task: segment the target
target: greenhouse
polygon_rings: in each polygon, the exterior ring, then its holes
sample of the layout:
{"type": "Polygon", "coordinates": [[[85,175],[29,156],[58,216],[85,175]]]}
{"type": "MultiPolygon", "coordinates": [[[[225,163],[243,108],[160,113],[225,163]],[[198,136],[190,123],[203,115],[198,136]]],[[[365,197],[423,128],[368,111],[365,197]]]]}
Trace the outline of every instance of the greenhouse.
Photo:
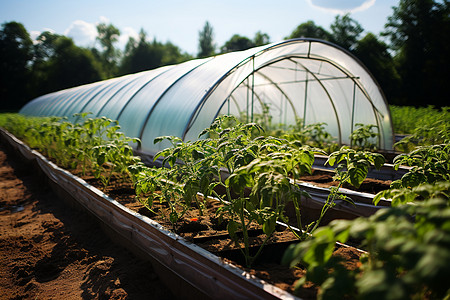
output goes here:
{"type": "Polygon", "coordinates": [[[93,117],[105,116],[118,121],[123,131],[127,136],[140,138],[142,142],[139,151],[152,154],[169,145],[163,143],[153,144],[155,137],[170,135],[181,137],[185,140],[195,140],[203,129],[209,126],[218,115],[231,114],[246,122],[261,122],[285,129],[299,123],[303,125],[324,122],[327,130],[339,144],[350,144],[349,136],[358,124],[377,125],[379,136],[377,143],[379,149],[391,150],[393,145],[393,133],[389,108],[380,87],[364,66],[350,53],[330,43],[314,39],[294,39],[254,48],[186,62],[59,91],[36,98],[23,107],[19,113],[37,116],[66,116],[74,122],[73,113],[90,112],[93,117]]]}

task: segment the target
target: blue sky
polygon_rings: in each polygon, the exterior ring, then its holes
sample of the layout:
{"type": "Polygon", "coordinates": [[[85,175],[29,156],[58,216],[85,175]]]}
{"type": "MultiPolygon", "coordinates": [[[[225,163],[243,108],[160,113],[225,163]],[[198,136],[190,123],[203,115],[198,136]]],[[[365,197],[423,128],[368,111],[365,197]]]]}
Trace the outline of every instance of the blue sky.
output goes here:
{"type": "Polygon", "coordinates": [[[214,29],[215,44],[220,48],[234,33],[253,38],[257,30],[268,34],[272,42],[284,39],[301,23],[311,20],[328,30],[336,15],[350,12],[352,18],[358,21],[365,30],[378,34],[382,31],[389,15],[392,15],[392,7],[398,5],[399,0],[243,0],[92,0],[0,0],[0,23],[15,21],[22,23],[34,38],[45,29],[72,37],[78,46],[95,46],[96,24],[102,22],[111,23],[122,32],[118,46],[123,47],[130,36],[136,37],[141,27],[147,32],[149,39],[155,38],[161,42],[170,41],[192,55],[196,55],[198,48],[198,34],[207,20],[214,29]]]}

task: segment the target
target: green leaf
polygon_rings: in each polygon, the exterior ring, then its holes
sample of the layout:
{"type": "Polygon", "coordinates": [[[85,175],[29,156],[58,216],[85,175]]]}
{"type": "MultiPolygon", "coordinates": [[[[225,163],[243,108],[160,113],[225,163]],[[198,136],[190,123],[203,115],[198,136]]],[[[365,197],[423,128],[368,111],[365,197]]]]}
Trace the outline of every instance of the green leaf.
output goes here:
{"type": "Polygon", "coordinates": [[[235,222],[234,220],[230,220],[227,225],[227,230],[231,238],[236,241],[237,240],[236,231],[237,231],[239,227],[239,223],[235,222]]]}
{"type": "Polygon", "coordinates": [[[264,221],[263,226],[263,232],[268,236],[273,235],[271,234],[275,231],[276,223],[276,216],[271,216],[271,217],[264,221]]]}
{"type": "Polygon", "coordinates": [[[105,163],[106,159],[106,154],[105,152],[101,152],[101,154],[100,152],[97,158],[97,164],[101,166],[102,165],[105,163]]]}
{"type": "Polygon", "coordinates": [[[360,164],[356,166],[349,168],[348,172],[349,176],[350,182],[354,187],[358,188],[365,179],[367,175],[368,171],[368,167],[365,165],[360,164]]]}
{"type": "Polygon", "coordinates": [[[385,159],[383,155],[376,153],[374,153],[373,156],[375,168],[379,170],[384,165],[385,161],[385,159]]]}
{"type": "Polygon", "coordinates": [[[170,222],[173,224],[177,223],[179,217],[178,214],[174,211],[170,213],[169,218],[170,222]]]}

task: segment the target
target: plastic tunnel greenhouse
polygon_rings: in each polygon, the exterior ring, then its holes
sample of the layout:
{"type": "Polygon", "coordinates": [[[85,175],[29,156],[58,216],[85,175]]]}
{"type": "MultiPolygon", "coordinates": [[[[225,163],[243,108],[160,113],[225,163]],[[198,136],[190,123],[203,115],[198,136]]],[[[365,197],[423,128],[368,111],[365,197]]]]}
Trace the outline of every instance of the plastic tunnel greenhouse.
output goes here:
{"type": "Polygon", "coordinates": [[[379,86],[364,66],[348,52],[330,43],[314,39],[294,39],[204,59],[199,59],[72,88],[41,96],[26,104],[19,112],[25,115],[44,116],[67,116],[71,121],[74,113],[91,112],[94,117],[104,116],[118,121],[123,131],[127,136],[140,138],[142,142],[140,152],[152,154],[169,145],[163,143],[153,144],[154,137],[169,135],[181,137],[185,140],[195,140],[203,129],[209,126],[218,115],[233,114],[251,122],[258,116],[270,116],[272,122],[286,127],[300,121],[306,124],[325,122],[327,131],[333,135],[339,144],[350,144],[349,136],[357,123],[378,125],[378,149],[391,150],[393,145],[393,130],[388,105],[379,86]]]}

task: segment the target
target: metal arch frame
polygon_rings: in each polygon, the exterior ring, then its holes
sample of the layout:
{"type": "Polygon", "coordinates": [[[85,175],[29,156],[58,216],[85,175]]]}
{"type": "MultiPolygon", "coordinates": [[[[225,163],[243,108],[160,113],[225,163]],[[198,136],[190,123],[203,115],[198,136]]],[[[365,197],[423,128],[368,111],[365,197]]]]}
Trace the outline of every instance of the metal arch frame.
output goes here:
{"type": "MultiPolygon", "coordinates": [[[[131,101],[136,95],[138,93],[155,79],[157,78],[171,69],[172,68],[168,68],[166,71],[162,72],[156,76],[152,78],[145,83],[131,95],[131,96],[121,109],[118,114],[116,119],[119,120],[120,117],[125,109],[131,101]]],[[[118,91],[114,94],[116,94],[120,91],[118,91]]],[[[104,107],[103,105],[102,110],[104,107]]]]}
{"type": "MultiPolygon", "coordinates": [[[[292,57],[287,58],[287,61],[288,60],[299,66],[304,69],[307,73],[307,74],[311,74],[317,81],[320,85],[326,94],[330,102],[334,112],[338,127],[338,137],[339,145],[342,145],[342,135],[340,119],[335,106],[334,101],[326,88],[318,77],[305,66],[302,64],[292,59],[292,57]]],[[[306,103],[307,99],[305,99],[305,109],[304,113],[306,114],[306,103]]],[[[309,59],[309,55],[308,53],[308,57],[309,59]]]]}
{"type": "MultiPolygon", "coordinates": [[[[284,91],[274,82],[266,75],[261,73],[257,73],[266,79],[276,87],[290,104],[293,110],[295,116],[297,116],[297,113],[292,101],[284,91]]],[[[238,88],[243,84],[249,89],[252,89],[249,85],[244,83],[246,79],[250,77],[252,74],[256,73],[264,67],[261,67],[256,70],[253,71],[238,84],[236,86],[230,93],[228,97],[225,99],[228,99],[234,92],[238,88]]],[[[219,107],[218,113],[214,116],[216,117],[223,106],[224,104],[227,100],[225,100],[219,107]]],[[[185,136],[185,135],[190,128],[190,126],[183,134],[183,140],[185,136]]],[[[191,121],[195,122],[197,116],[191,121]]],[[[260,99],[256,93],[254,94],[260,99]]],[[[258,102],[263,103],[261,100],[258,102]]]]}
{"type": "MultiPolygon", "coordinates": [[[[254,54],[241,62],[221,77],[210,89],[203,97],[195,109],[190,118],[183,131],[182,138],[184,140],[187,133],[190,129],[197,118],[200,111],[206,101],[213,92],[220,84],[224,80],[231,74],[236,70],[252,60],[254,61],[256,54],[254,54]]],[[[264,64],[266,65],[262,66],[255,70],[253,67],[253,69],[230,93],[225,99],[223,103],[219,107],[221,108],[233,92],[248,78],[259,70],[263,68],[268,65],[264,64]]],[[[291,105],[294,111],[295,115],[297,115],[294,107],[292,102],[288,96],[287,96],[283,90],[274,83],[277,88],[285,97],[291,105]]],[[[263,74],[258,74],[271,82],[274,82],[269,78],[263,74]]],[[[216,112],[215,118],[219,114],[220,109],[216,112]]],[[[258,54],[259,55],[268,49],[265,49],[258,54]]]]}
{"type": "Polygon", "coordinates": [[[91,89],[85,86],[81,86],[78,90],[74,91],[64,99],[63,99],[57,103],[54,103],[55,107],[53,113],[55,113],[55,115],[60,112],[60,114],[58,115],[70,117],[71,116],[66,115],[67,111],[74,105],[75,101],[75,100],[84,95],[87,94],[92,91],[91,89]],[[65,108],[64,105],[68,105],[65,108]]]}
{"type": "MultiPolygon", "coordinates": [[[[304,57],[296,55],[294,56],[288,56],[280,57],[265,64],[261,66],[257,69],[253,71],[246,77],[231,91],[229,96],[226,99],[220,106],[215,117],[217,117],[220,111],[225,103],[237,88],[243,84],[249,88],[251,88],[243,82],[253,74],[264,68],[281,61],[286,60],[290,61],[296,65],[299,65],[307,74],[311,74],[315,80],[319,83],[326,94],[330,102],[333,109],[338,126],[338,134],[339,144],[342,144],[342,135],[340,121],[336,109],[334,102],[326,87],[322,84],[320,79],[310,70],[302,64],[292,59],[293,58],[299,58],[304,59],[309,57],[304,57]]],[[[292,101],[278,85],[265,74],[259,73],[259,75],[265,78],[275,86],[285,97],[289,102],[294,111],[294,115],[297,116],[297,114],[293,105],[292,101]]],[[[184,140],[187,131],[183,134],[183,138],[184,140]]],[[[353,78],[347,75],[347,77],[342,78],[353,78]]],[[[306,98],[305,100],[305,106],[306,104],[306,98]]],[[[195,122],[195,119],[192,121],[195,122]]]]}
{"type": "MultiPolygon", "coordinates": [[[[126,84],[121,87],[109,97],[110,98],[106,101],[105,102],[99,110],[96,116],[98,117],[100,116],[102,111],[110,100],[115,96],[121,91],[125,88],[132,84],[136,81],[140,79],[140,77],[137,77],[135,78],[126,84]]],[[[143,84],[137,91],[139,91],[140,90],[150,82],[161,74],[166,73],[164,72],[163,72],[152,78],[143,84]]],[[[124,108],[125,107],[127,106],[129,101],[133,98],[136,93],[136,91],[126,102],[122,108],[119,112],[118,116],[120,116],[120,114],[124,108]]],[[[114,118],[114,119],[118,120],[118,117],[114,118]]]]}
{"type": "MultiPolygon", "coordinates": [[[[162,98],[166,95],[168,91],[176,85],[176,83],[193,71],[199,67],[212,60],[214,58],[209,58],[211,59],[205,59],[205,61],[204,62],[199,64],[192,68],[191,69],[180,76],[161,94],[155,102],[148,114],[143,123],[143,125],[140,130],[139,137],[137,137],[141,140],[147,124],[155,108],[160,102],[162,98]]],[[[141,144],[139,144],[137,150],[140,150],[141,146],[141,144]]]]}
{"type": "MultiPolygon", "coordinates": [[[[286,55],[281,58],[278,58],[263,65],[256,70],[253,69],[251,73],[245,78],[247,78],[259,70],[272,64],[276,61],[280,61],[284,59],[297,57],[303,59],[308,59],[326,62],[332,65],[348,76],[366,97],[373,109],[375,120],[379,129],[379,133],[378,144],[381,145],[381,135],[384,131],[378,115],[379,114],[383,115],[375,106],[371,98],[363,86],[355,79],[356,77],[330,59],[316,55],[310,56],[311,46],[312,42],[316,42],[328,45],[341,51],[355,60],[358,65],[368,74],[376,85],[386,105],[386,100],[379,85],[373,76],[369,71],[353,54],[339,46],[328,42],[316,39],[291,39],[293,40],[284,41],[266,48],[252,55],[233,68],[217,81],[203,97],[191,116],[183,132],[182,138],[184,139],[187,133],[197,118],[200,111],[207,99],[222,81],[236,70],[247,63],[251,60],[269,50],[291,43],[300,41],[309,43],[309,48],[306,56],[292,55],[286,55]]],[[[332,99],[327,90],[316,76],[312,72],[308,70],[309,73],[318,80],[331,102],[335,113],[338,124],[339,138],[339,143],[342,144],[342,134],[339,119],[332,99]]],[[[228,95],[220,107],[223,107],[223,104],[229,96],[228,95]]],[[[300,64],[306,71],[307,68],[300,64]]],[[[219,110],[215,116],[216,118],[219,112],[219,110]]],[[[392,128],[392,120],[390,120],[391,126],[392,128]]],[[[237,85],[238,87],[242,82],[237,85]]],[[[297,64],[294,60],[293,62],[297,64]]]]}
{"type": "MultiPolygon", "coordinates": [[[[232,98],[234,102],[235,102],[239,112],[241,112],[240,108],[237,101],[236,100],[232,95],[231,93],[229,96],[230,97],[227,97],[225,101],[223,101],[221,105],[220,105],[218,109],[218,113],[220,112],[225,104],[225,103],[229,102],[229,99],[232,98]]],[[[260,96],[256,93],[255,92],[255,97],[256,97],[258,101],[261,105],[265,103],[262,101],[260,96]]],[[[245,87],[247,87],[249,90],[251,87],[249,85],[244,83],[245,80],[241,82],[242,83],[237,86],[239,86],[243,83],[245,87]]],[[[184,134],[183,136],[183,140],[185,138],[184,134]]],[[[235,88],[234,90],[236,90],[235,88]]]]}
{"type": "MultiPolygon", "coordinates": [[[[183,128],[182,138],[184,141],[186,134],[190,128],[192,123],[192,121],[196,119],[196,116],[203,106],[206,101],[212,93],[220,84],[223,80],[224,80],[231,74],[242,66],[253,60],[255,56],[259,53],[259,56],[264,51],[272,47],[272,46],[264,49],[258,52],[253,54],[246,58],[241,61],[220,77],[209,89],[201,99],[193,111],[184,129],[183,128]]],[[[247,75],[246,78],[248,77],[247,75]]]]}
{"type": "MultiPolygon", "coordinates": [[[[326,62],[333,66],[339,70],[344,74],[346,74],[348,79],[352,80],[354,85],[353,98],[353,102],[355,102],[355,89],[356,85],[363,94],[366,98],[370,104],[372,108],[374,117],[377,124],[378,128],[382,127],[381,123],[378,117],[378,113],[382,115],[379,111],[375,106],[370,96],[362,84],[357,80],[360,77],[351,76],[353,75],[339,65],[330,60],[323,58],[317,58],[308,56],[308,59],[326,62]]],[[[354,104],[352,110],[352,118],[351,131],[353,131],[353,126],[354,104]]],[[[381,133],[378,139],[378,145],[381,146],[381,133]]],[[[324,90],[327,89],[320,83],[324,90]]],[[[316,56],[319,57],[321,56],[316,56]]],[[[298,57],[301,58],[303,57],[298,57]]],[[[330,99],[331,101],[331,96],[330,99]]],[[[339,129],[340,131],[340,126],[339,129]]],[[[327,93],[328,96],[328,92],[327,93]]]]}
{"type": "MultiPolygon", "coordinates": [[[[244,58],[241,62],[230,68],[228,72],[224,73],[222,77],[213,84],[203,96],[200,101],[191,114],[188,122],[183,133],[184,137],[192,125],[195,119],[205,102],[226,77],[243,65],[249,62],[249,60],[264,54],[268,51],[297,43],[309,43],[309,52],[310,52],[312,45],[316,43],[319,45],[327,45],[334,49],[336,49],[344,55],[353,60],[355,64],[365,72],[371,80],[373,84],[377,87],[382,101],[387,109],[385,112],[388,116],[389,114],[388,104],[383,92],[378,83],[368,69],[351,53],[343,48],[329,42],[317,39],[304,38],[294,39],[275,43],[265,46],[259,47],[253,51],[248,52],[248,57],[244,58]]],[[[382,119],[385,114],[378,110],[375,106],[370,97],[366,97],[374,110],[377,123],[380,127],[380,137],[379,141],[381,142],[381,133],[385,137],[385,132],[389,137],[389,130],[385,131],[381,126],[387,122],[382,119]]],[[[392,144],[393,142],[392,119],[387,120],[391,126],[392,144]]],[[[68,96],[59,94],[60,95],[53,95],[56,99],[68,96]]],[[[319,59],[321,55],[313,55],[313,58],[307,57],[311,59],[319,59]]],[[[333,61],[325,57],[323,59],[329,63],[333,63],[333,61]]],[[[150,115],[150,113],[144,123],[144,127],[148,122],[150,115]]],[[[55,102],[48,99],[50,105],[55,102]]],[[[364,94],[368,92],[364,89],[361,89],[364,94]]],[[[157,98],[157,104],[160,102],[161,98],[157,98]]],[[[382,141],[388,143],[385,138],[382,141]]],[[[43,112],[42,109],[39,111],[43,112]]]]}
{"type": "MultiPolygon", "coordinates": [[[[304,70],[312,75],[321,85],[331,102],[335,115],[338,124],[339,140],[339,144],[342,144],[342,135],[341,131],[339,118],[334,104],[332,99],[325,87],[321,84],[319,79],[307,68],[301,64],[291,59],[296,57],[304,59],[307,58],[309,59],[309,52],[307,56],[290,55],[282,56],[270,61],[256,69],[255,69],[249,74],[238,84],[236,86],[225,99],[219,107],[217,112],[213,118],[216,118],[224,104],[227,100],[240,85],[248,78],[252,75],[260,70],[269,66],[273,64],[284,60],[288,60],[292,62],[296,65],[300,65],[304,70]]],[[[182,138],[185,139],[186,134],[192,126],[198,116],[198,114],[206,101],[204,101],[200,107],[198,107],[194,113],[195,117],[191,117],[188,124],[183,132],[182,138]]],[[[259,75],[267,79],[283,94],[290,104],[294,111],[294,115],[297,116],[295,108],[291,100],[282,89],[265,74],[259,73],[259,75]]],[[[249,58],[254,59],[254,55],[249,58]]],[[[232,73],[229,71],[228,75],[232,73]]],[[[208,94],[208,98],[209,96],[212,92],[208,94]]]]}
{"type": "MultiPolygon", "coordinates": [[[[111,79],[114,80],[113,82],[109,82],[109,83],[105,81],[103,85],[99,88],[100,89],[93,94],[90,98],[83,106],[80,111],[80,113],[83,113],[87,105],[92,102],[94,98],[103,91],[108,89],[108,86],[109,88],[111,84],[114,84],[114,81],[116,81],[116,85],[118,80],[111,79]]],[[[68,112],[73,105],[70,105],[70,107],[66,108],[64,111],[64,115],[68,112]]],[[[78,116],[75,120],[75,123],[79,118],[78,116]]],[[[79,96],[81,96],[80,94],[79,96]]],[[[71,103],[73,104],[73,102],[71,103]]]]}

